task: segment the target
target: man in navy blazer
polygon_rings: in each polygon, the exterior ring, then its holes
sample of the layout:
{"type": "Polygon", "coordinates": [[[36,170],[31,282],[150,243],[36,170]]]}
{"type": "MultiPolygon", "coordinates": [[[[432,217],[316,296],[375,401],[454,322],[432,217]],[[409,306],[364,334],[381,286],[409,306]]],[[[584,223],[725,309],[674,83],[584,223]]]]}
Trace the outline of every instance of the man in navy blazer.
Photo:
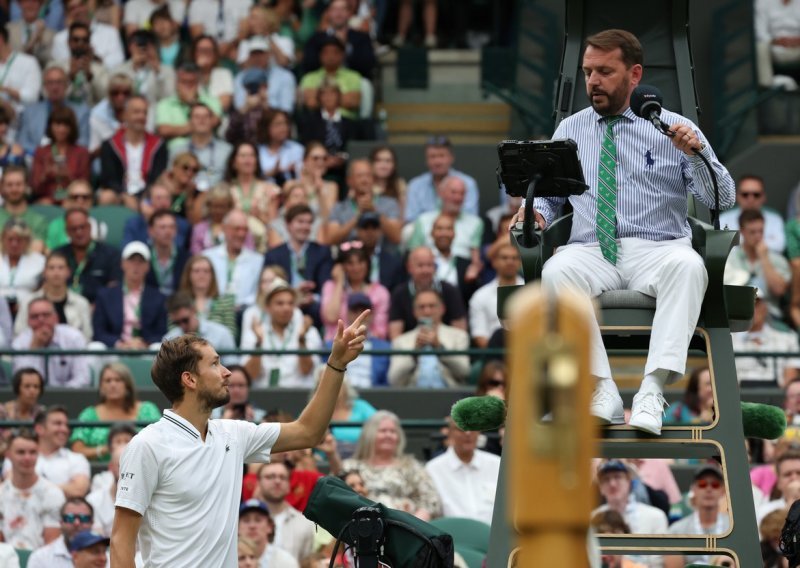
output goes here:
{"type": "Polygon", "coordinates": [[[164,296],[156,288],[146,285],[145,280],[150,267],[151,255],[149,247],[140,241],[134,241],[125,246],[122,253],[122,268],[123,276],[121,284],[101,289],[97,293],[93,318],[94,340],[101,342],[110,348],[127,349],[146,349],[151,344],[160,342],[167,330],[167,315],[164,296]]]}
{"type": "Polygon", "coordinates": [[[332,259],[330,248],[310,240],[311,228],[314,221],[314,213],[308,205],[299,204],[289,208],[285,215],[285,219],[289,240],[285,243],[266,252],[264,266],[279,265],[286,271],[290,283],[299,292],[299,306],[303,312],[311,316],[316,322],[320,322],[319,313],[319,297],[324,283],[331,277],[332,259]]]}
{"type": "Polygon", "coordinates": [[[402,258],[394,245],[385,240],[380,221],[380,217],[375,211],[365,211],[359,218],[356,225],[356,234],[357,240],[362,242],[371,259],[371,268],[370,281],[379,282],[390,291],[408,278],[402,258]]]}

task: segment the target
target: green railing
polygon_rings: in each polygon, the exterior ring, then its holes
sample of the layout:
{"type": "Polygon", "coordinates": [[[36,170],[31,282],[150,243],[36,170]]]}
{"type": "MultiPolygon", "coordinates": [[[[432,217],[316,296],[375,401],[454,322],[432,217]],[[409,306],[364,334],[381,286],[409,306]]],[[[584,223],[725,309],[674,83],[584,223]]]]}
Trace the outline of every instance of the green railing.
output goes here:
{"type": "Polygon", "coordinates": [[[553,127],[554,93],[561,55],[562,39],[558,32],[564,28],[557,15],[539,5],[533,0],[519,0],[516,4],[514,42],[512,48],[484,48],[482,54],[482,70],[481,87],[487,95],[495,95],[513,108],[525,125],[528,135],[551,134],[553,127]]]}
{"type": "Polygon", "coordinates": [[[723,159],[728,158],[733,145],[741,135],[742,129],[754,110],[764,102],[783,91],[783,88],[759,89],[757,79],[755,42],[752,17],[743,17],[752,14],[753,7],[752,3],[743,3],[739,0],[731,0],[716,10],[713,16],[714,32],[711,36],[711,91],[713,95],[714,147],[717,154],[723,159]]]}

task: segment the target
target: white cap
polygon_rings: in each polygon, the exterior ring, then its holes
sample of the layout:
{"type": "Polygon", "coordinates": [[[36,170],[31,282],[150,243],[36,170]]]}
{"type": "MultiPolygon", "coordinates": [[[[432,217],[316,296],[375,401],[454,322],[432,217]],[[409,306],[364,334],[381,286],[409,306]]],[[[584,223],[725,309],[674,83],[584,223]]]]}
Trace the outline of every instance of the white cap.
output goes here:
{"type": "Polygon", "coordinates": [[[255,51],[269,51],[270,47],[269,43],[265,37],[261,36],[254,36],[247,41],[247,50],[248,56],[255,51]]]}
{"type": "Polygon", "coordinates": [[[142,256],[145,260],[149,262],[151,258],[150,249],[146,244],[140,241],[132,241],[125,246],[122,252],[122,259],[126,260],[137,254],[142,256]]]}

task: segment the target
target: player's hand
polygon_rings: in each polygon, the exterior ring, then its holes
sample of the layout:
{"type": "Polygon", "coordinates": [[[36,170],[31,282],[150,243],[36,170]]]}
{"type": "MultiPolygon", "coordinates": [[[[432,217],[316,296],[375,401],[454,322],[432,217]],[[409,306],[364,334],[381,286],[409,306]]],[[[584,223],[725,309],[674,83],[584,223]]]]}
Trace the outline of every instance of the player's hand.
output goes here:
{"type": "MultiPolygon", "coordinates": [[[[516,228],[516,223],[524,221],[524,206],[521,206],[515,215],[513,216],[509,222],[509,231],[510,231],[516,228]]],[[[534,209],[534,220],[538,227],[535,227],[539,230],[543,230],[546,226],[546,222],[543,216],[538,211],[534,209]]]]}
{"type": "Polygon", "coordinates": [[[695,150],[699,151],[703,148],[703,144],[691,126],[684,124],[680,124],[669,127],[674,134],[671,139],[674,146],[686,154],[691,156],[695,154],[695,150]]]}
{"type": "Polygon", "coordinates": [[[331,353],[329,359],[330,364],[340,369],[345,368],[351,361],[355,360],[358,355],[364,348],[364,344],[367,334],[367,326],[363,323],[372,310],[367,309],[362,312],[351,325],[345,328],[342,320],[338,320],[337,332],[333,342],[331,353]]]}

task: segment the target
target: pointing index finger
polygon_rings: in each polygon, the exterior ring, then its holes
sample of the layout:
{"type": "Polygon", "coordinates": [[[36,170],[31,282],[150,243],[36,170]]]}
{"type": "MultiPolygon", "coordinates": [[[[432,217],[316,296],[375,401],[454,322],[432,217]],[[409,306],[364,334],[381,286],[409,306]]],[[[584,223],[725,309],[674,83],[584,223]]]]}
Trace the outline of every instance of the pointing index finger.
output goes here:
{"type": "Polygon", "coordinates": [[[372,311],[369,309],[365,309],[356,319],[350,326],[354,333],[357,333],[362,323],[370,313],[372,311]]]}

